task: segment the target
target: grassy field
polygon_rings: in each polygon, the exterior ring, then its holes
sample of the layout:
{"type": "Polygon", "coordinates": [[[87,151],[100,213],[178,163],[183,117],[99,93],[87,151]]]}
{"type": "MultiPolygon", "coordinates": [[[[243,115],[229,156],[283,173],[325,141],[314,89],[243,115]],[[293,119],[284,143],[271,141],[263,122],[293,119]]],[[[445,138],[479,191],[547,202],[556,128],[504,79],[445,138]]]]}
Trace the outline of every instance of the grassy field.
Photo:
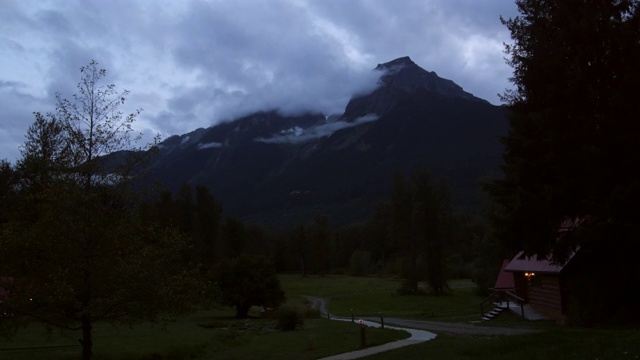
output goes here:
{"type": "Polygon", "coordinates": [[[633,330],[580,330],[563,328],[527,335],[490,337],[484,336],[456,336],[440,334],[436,340],[375,355],[367,358],[371,360],[398,359],[445,359],[449,360],[468,359],[503,359],[534,360],[543,359],[547,360],[556,359],[570,360],[595,359],[640,359],[640,332],[633,330]]]}
{"type": "Polygon", "coordinates": [[[304,278],[297,274],[280,275],[282,286],[288,294],[310,295],[329,299],[329,310],[334,314],[340,316],[350,316],[352,308],[356,316],[377,316],[381,312],[386,316],[401,317],[439,321],[460,321],[479,320],[479,304],[483,298],[475,294],[475,285],[469,280],[450,280],[451,294],[439,296],[399,296],[396,291],[400,287],[402,280],[382,277],[359,277],[336,275],[321,277],[311,276],[304,278]]]}
{"type": "MultiPolygon", "coordinates": [[[[96,360],[152,360],[173,359],[313,359],[358,349],[360,342],[360,330],[358,325],[321,319],[305,319],[304,329],[282,332],[275,330],[276,320],[255,318],[244,320],[233,319],[231,311],[218,312],[202,311],[164,325],[143,324],[133,327],[115,328],[107,324],[97,324],[94,331],[94,352],[96,360]]],[[[56,360],[79,359],[80,349],[77,339],[79,334],[62,334],[56,331],[49,335],[42,327],[34,326],[21,331],[11,339],[0,339],[0,360],[32,360],[49,359],[56,360]]],[[[367,329],[367,345],[372,346],[408,337],[406,332],[389,330],[367,329]]]]}
{"type": "MultiPolygon", "coordinates": [[[[454,360],[461,359],[517,359],[521,360],[540,359],[640,359],[640,329],[576,329],[559,326],[552,322],[529,322],[509,313],[505,313],[481,326],[524,327],[539,330],[536,334],[512,336],[479,336],[439,334],[435,340],[368,357],[372,360],[419,359],[429,358],[454,360]]],[[[383,311],[385,315],[439,321],[456,321],[479,320],[479,302],[483,299],[474,293],[474,284],[467,280],[455,280],[450,282],[453,294],[439,297],[425,296],[398,296],[394,291],[400,287],[400,280],[386,278],[335,276],[303,278],[299,275],[281,275],[281,281],[287,292],[328,298],[330,312],[343,316],[349,316],[351,307],[360,316],[376,316],[377,312],[383,311]]]]}
{"type": "MultiPolygon", "coordinates": [[[[304,329],[287,332],[275,331],[276,320],[255,317],[247,320],[234,320],[231,308],[218,311],[201,311],[162,326],[144,324],[131,328],[115,328],[106,324],[97,324],[94,336],[96,360],[229,359],[315,359],[356,349],[359,345],[359,327],[353,324],[316,318],[305,320],[304,329]]],[[[528,322],[509,314],[504,314],[482,326],[530,327],[541,331],[535,334],[512,336],[458,336],[440,333],[435,340],[372,356],[367,359],[514,359],[640,359],[640,329],[575,329],[558,326],[550,322],[528,322]]],[[[465,280],[451,281],[452,294],[438,297],[426,296],[399,296],[394,292],[400,285],[400,281],[388,278],[335,276],[302,278],[298,275],[281,275],[282,284],[289,298],[290,306],[302,306],[304,301],[300,294],[328,298],[330,310],[336,315],[349,316],[352,308],[357,316],[377,316],[379,312],[392,316],[441,321],[459,321],[478,320],[478,304],[481,298],[474,294],[473,284],[465,280]]],[[[47,333],[40,327],[34,326],[23,330],[10,340],[0,339],[0,360],[19,359],[29,360],[42,359],[63,360],[80,358],[80,350],[76,334],[47,333]]],[[[405,332],[367,328],[367,343],[371,346],[407,337],[405,332]]]]}

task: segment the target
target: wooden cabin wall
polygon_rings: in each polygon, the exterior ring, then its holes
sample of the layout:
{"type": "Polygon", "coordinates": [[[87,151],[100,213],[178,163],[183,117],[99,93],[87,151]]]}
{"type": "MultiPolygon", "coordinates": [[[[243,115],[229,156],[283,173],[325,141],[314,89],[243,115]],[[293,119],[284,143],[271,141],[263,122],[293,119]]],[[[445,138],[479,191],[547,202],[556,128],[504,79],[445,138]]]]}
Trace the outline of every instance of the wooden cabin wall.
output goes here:
{"type": "Polygon", "coordinates": [[[560,277],[555,274],[536,274],[537,279],[532,279],[530,283],[531,287],[529,292],[530,300],[530,304],[535,308],[550,315],[561,316],[562,314],[562,303],[560,281],[560,277]]]}

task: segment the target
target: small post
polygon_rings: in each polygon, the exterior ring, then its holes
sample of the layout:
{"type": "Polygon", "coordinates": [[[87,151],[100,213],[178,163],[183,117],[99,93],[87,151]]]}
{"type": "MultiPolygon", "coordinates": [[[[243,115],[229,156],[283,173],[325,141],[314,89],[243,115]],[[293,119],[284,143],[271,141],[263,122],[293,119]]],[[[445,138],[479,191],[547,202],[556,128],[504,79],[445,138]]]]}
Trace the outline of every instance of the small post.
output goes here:
{"type": "Polygon", "coordinates": [[[384,329],[384,320],[383,313],[381,312],[379,312],[380,316],[381,326],[382,329],[384,329]]]}
{"type": "Polygon", "coordinates": [[[354,317],[353,309],[350,309],[351,315],[351,321],[352,323],[355,322],[354,317]]]}
{"type": "Polygon", "coordinates": [[[327,315],[326,313],[327,317],[327,320],[330,320],[330,314],[327,310],[327,315]]]}
{"type": "Polygon", "coordinates": [[[365,327],[363,319],[360,319],[359,321],[361,325],[360,332],[360,349],[364,349],[366,346],[366,338],[365,327]]]}

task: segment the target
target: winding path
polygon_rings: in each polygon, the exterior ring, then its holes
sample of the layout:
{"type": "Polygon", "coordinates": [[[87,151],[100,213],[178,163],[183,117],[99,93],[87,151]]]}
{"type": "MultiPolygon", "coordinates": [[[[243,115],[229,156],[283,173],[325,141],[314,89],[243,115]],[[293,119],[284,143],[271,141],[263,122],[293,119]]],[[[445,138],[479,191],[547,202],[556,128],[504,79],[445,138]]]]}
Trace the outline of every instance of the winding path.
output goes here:
{"type": "MultiPolygon", "coordinates": [[[[442,322],[388,318],[385,317],[386,328],[400,330],[408,332],[411,336],[409,338],[377,346],[324,358],[319,360],[341,360],[356,359],[367,356],[435,339],[437,335],[427,330],[435,331],[453,334],[472,335],[485,335],[489,336],[506,335],[517,335],[535,332],[535,330],[519,328],[491,327],[477,326],[472,324],[448,322],[442,322]]],[[[310,302],[311,307],[318,309],[323,316],[328,316],[331,320],[346,321],[351,321],[351,318],[347,318],[337,317],[328,312],[327,299],[305,296],[310,302]]],[[[365,326],[376,327],[382,326],[377,322],[373,321],[369,318],[364,321],[365,326]]]]}

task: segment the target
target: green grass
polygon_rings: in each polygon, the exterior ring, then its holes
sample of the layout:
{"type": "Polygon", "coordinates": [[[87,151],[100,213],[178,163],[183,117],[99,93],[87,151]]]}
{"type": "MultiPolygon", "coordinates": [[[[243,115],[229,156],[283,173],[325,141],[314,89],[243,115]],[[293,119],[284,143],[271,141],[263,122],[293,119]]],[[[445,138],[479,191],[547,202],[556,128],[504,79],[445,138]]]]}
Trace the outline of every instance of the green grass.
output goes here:
{"type": "Polygon", "coordinates": [[[356,316],[377,316],[381,311],[385,316],[394,317],[401,317],[439,321],[460,321],[479,320],[479,304],[483,298],[475,294],[475,286],[470,280],[450,280],[451,294],[439,296],[416,295],[412,296],[398,295],[396,291],[400,288],[402,280],[382,277],[359,277],[336,275],[320,277],[316,276],[302,277],[297,274],[286,274],[278,276],[284,289],[288,294],[307,295],[321,297],[329,299],[329,309],[333,314],[346,317],[351,315],[352,308],[356,316]]]}
{"type": "Polygon", "coordinates": [[[455,360],[462,359],[516,359],[520,360],[549,359],[577,360],[588,359],[640,359],[640,331],[632,330],[580,330],[564,328],[527,335],[490,337],[484,336],[456,336],[441,334],[436,340],[375,355],[367,358],[371,360],[398,359],[422,359],[426,358],[455,360]]]}
{"type": "MultiPolygon", "coordinates": [[[[275,329],[276,320],[255,318],[244,320],[234,319],[229,312],[198,312],[162,326],[144,324],[133,327],[115,328],[107,324],[96,324],[94,331],[94,352],[96,360],[111,360],[212,359],[313,359],[358,349],[360,340],[360,330],[358,325],[344,322],[330,321],[323,319],[306,319],[304,328],[287,332],[280,332],[275,329]]],[[[41,326],[32,326],[22,330],[10,340],[0,339],[0,359],[22,359],[26,360],[47,359],[57,360],[78,359],[80,355],[80,348],[77,341],[78,333],[64,334],[55,331],[49,335],[41,326]]],[[[409,337],[406,332],[367,328],[367,345],[372,346],[409,337]]]]}
{"type": "MultiPolygon", "coordinates": [[[[357,349],[359,345],[359,326],[348,322],[339,322],[316,318],[305,320],[305,328],[288,332],[275,331],[275,319],[254,318],[247,320],[235,320],[231,309],[198,312],[162,326],[144,324],[131,328],[115,328],[107,324],[97,324],[95,330],[95,360],[230,359],[315,359],[357,349]]],[[[535,334],[512,336],[459,336],[439,334],[435,340],[372,356],[366,359],[505,359],[640,359],[640,329],[584,330],[560,327],[550,322],[528,322],[506,312],[484,326],[531,327],[541,331],[535,334]]],[[[303,307],[305,301],[295,294],[330,298],[330,310],[337,315],[349,316],[352,307],[358,316],[377,316],[379,311],[383,311],[385,315],[430,320],[465,321],[478,319],[480,297],[475,295],[473,284],[468,281],[458,280],[450,282],[453,294],[439,297],[425,296],[398,296],[395,292],[401,281],[388,278],[336,276],[302,278],[298,275],[281,275],[281,281],[289,299],[288,306],[303,307]]],[[[40,327],[33,326],[21,331],[11,340],[0,339],[0,360],[19,359],[30,360],[43,359],[62,360],[80,358],[80,348],[76,340],[79,334],[65,335],[55,332],[49,335],[40,327]]],[[[405,332],[367,328],[367,344],[372,346],[407,337],[405,332]]]]}

